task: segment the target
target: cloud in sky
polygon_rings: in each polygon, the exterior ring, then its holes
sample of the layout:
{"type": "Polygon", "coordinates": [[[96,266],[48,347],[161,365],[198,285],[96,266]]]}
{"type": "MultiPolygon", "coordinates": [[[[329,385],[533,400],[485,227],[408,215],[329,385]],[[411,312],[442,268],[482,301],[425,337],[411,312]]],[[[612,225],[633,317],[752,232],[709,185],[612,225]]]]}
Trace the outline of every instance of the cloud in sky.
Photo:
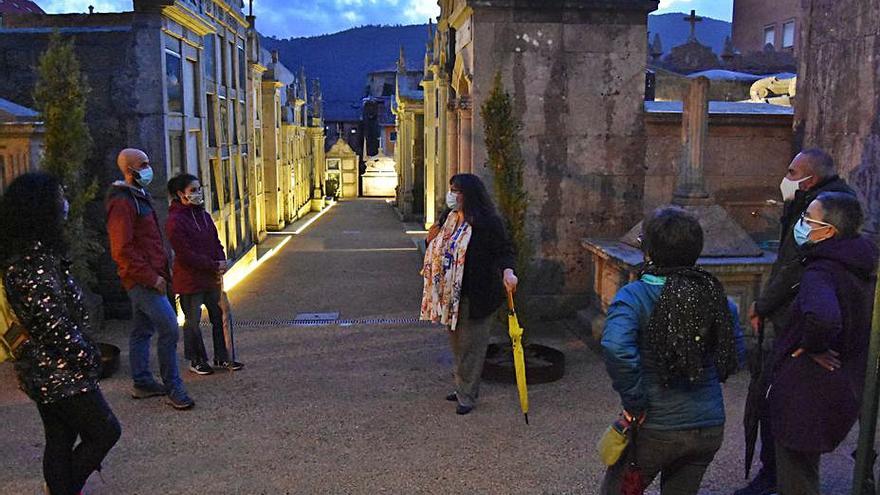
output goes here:
{"type": "MultiPolygon", "coordinates": [[[[273,35],[280,38],[310,36],[336,32],[364,24],[420,24],[439,15],[437,0],[253,0],[257,27],[264,35],[273,35]]],[[[661,0],[658,13],[686,11],[693,9],[700,15],[731,21],[733,0],[661,0]]],[[[49,13],[74,12],[88,12],[88,5],[93,5],[97,12],[118,12],[132,9],[132,0],[37,0],[38,4],[49,13]]]]}

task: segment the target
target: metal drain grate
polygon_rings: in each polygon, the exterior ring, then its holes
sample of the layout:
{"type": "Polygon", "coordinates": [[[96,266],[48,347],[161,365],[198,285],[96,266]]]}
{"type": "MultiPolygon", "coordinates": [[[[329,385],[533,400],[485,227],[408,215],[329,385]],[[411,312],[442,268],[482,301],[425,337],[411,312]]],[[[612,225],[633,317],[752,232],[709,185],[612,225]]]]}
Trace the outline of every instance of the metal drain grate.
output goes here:
{"type": "MultiPolygon", "coordinates": [[[[294,319],[272,319],[238,320],[234,322],[235,327],[242,328],[272,328],[295,327],[313,327],[336,326],[346,327],[361,326],[404,325],[422,327],[431,327],[436,325],[433,323],[421,320],[417,317],[350,319],[299,319],[299,315],[294,319]]],[[[209,322],[204,321],[200,322],[202,326],[210,326],[209,322]]]]}

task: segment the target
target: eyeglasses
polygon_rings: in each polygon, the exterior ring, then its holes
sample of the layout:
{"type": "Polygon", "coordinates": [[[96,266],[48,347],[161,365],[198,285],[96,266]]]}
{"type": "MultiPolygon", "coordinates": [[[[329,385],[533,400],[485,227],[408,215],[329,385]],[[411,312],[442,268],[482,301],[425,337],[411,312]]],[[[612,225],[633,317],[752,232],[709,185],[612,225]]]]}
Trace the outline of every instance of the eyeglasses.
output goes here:
{"type": "Polygon", "coordinates": [[[807,212],[803,212],[800,216],[801,220],[802,220],[810,224],[814,224],[822,228],[830,227],[834,227],[834,225],[829,223],[813,219],[807,216],[807,212]]]}

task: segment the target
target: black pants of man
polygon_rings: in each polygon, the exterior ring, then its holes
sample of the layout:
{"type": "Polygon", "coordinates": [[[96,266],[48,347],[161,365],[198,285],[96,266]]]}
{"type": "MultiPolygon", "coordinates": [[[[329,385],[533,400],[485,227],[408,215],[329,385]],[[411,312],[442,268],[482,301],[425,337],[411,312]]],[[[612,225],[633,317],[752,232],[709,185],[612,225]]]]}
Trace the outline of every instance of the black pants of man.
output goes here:
{"type": "MultiPolygon", "coordinates": [[[[650,484],[659,473],[662,495],[697,495],[701,482],[707,468],[714,458],[722,443],[724,427],[718,426],[688,430],[659,430],[648,428],[640,429],[636,442],[636,459],[646,483],[650,484]]],[[[627,464],[626,453],[624,459],[608,469],[600,489],[601,495],[618,495],[621,491],[620,486],[624,470],[627,464]]]]}
{"type": "Polygon", "coordinates": [[[44,426],[46,444],[43,459],[44,477],[51,495],[76,495],[81,491],[88,478],[95,470],[99,470],[102,462],[109,451],[117,442],[121,434],[121,426],[99,390],[81,394],[48,404],[36,404],[44,426]],[[81,442],[74,447],[78,437],[81,442]]]}
{"type": "Polygon", "coordinates": [[[223,362],[232,359],[226,347],[223,330],[222,311],[219,305],[221,294],[219,289],[215,290],[197,293],[180,295],[180,304],[185,317],[184,330],[184,353],[185,359],[195,362],[208,362],[207,353],[200,328],[201,312],[202,304],[206,308],[212,327],[212,333],[214,360],[223,362]]]}

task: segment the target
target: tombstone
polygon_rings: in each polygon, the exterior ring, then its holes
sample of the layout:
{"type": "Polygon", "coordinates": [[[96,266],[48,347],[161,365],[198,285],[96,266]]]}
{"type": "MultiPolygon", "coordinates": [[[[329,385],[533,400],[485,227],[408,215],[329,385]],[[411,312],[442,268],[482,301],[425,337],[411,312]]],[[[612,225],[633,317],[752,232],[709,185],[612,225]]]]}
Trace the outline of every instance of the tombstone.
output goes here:
{"type": "MultiPolygon", "coordinates": [[[[741,323],[746,324],[746,309],[757,296],[775,259],[775,254],[762,250],[714,199],[707,190],[705,183],[706,146],[708,131],[708,104],[709,80],[703,76],[692,80],[684,95],[681,138],[682,150],[677,169],[676,184],[671,203],[684,209],[696,216],[704,232],[704,249],[697,264],[717,276],[740,309],[741,323]]],[[[619,240],[585,239],[583,245],[593,259],[595,267],[593,288],[598,300],[594,307],[580,313],[579,318],[590,323],[593,338],[600,338],[604,324],[604,316],[618,289],[636,278],[644,257],[638,247],[637,238],[642,231],[641,221],[619,240]]]]}

